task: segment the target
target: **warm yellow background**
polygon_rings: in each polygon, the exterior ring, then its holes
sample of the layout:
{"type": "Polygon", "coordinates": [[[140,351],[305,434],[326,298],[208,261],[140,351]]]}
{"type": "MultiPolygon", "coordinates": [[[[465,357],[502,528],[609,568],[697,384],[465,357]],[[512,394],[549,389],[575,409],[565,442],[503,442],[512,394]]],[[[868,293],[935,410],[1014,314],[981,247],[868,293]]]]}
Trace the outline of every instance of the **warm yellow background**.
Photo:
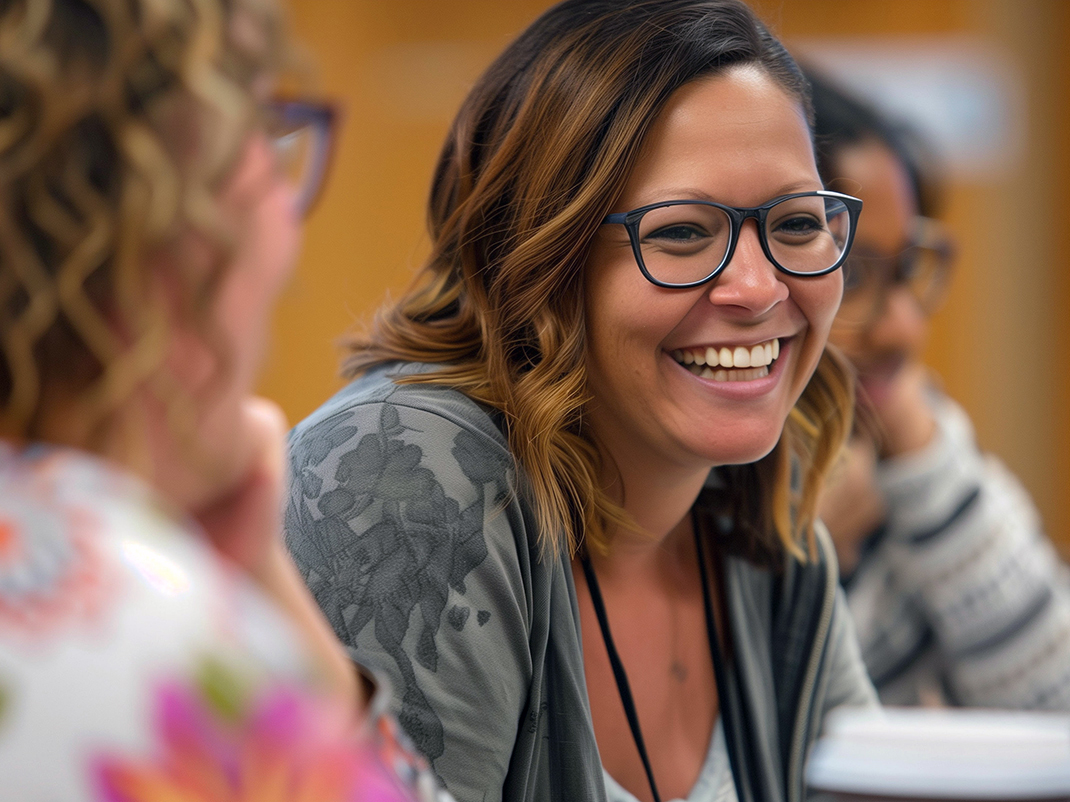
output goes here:
{"type": "MultiPolygon", "coordinates": [[[[935,322],[929,361],[945,378],[948,390],[972,413],[982,444],[1001,455],[1029,487],[1045,515],[1049,530],[1064,546],[1070,543],[1070,375],[1067,370],[1070,332],[1065,311],[1070,302],[1070,78],[1070,2],[1050,0],[755,0],[754,7],[789,46],[793,38],[964,33],[986,37],[1023,75],[1029,139],[1020,171],[997,181],[952,184],[946,217],[960,238],[962,257],[950,300],[935,322]]],[[[472,81],[514,34],[550,4],[544,0],[292,0],[294,33],[316,55],[319,92],[339,101],[346,114],[327,191],[307,227],[305,251],[298,274],[276,317],[273,348],[262,387],[297,422],[337,388],[338,339],[348,328],[370,315],[388,290],[402,288],[428,248],[422,214],[431,170],[448,124],[472,81]]]]}

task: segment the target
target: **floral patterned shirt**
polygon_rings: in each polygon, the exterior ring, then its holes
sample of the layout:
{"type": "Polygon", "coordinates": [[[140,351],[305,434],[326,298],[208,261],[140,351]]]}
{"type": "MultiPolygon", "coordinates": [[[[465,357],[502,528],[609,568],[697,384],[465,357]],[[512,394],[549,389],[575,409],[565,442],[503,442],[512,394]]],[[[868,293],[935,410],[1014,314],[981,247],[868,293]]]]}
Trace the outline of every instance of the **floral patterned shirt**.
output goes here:
{"type": "Polygon", "coordinates": [[[40,446],[18,449],[0,442],[0,786],[5,800],[56,802],[424,802],[440,798],[426,765],[404,745],[380,692],[359,732],[354,732],[345,711],[331,708],[308,688],[309,670],[284,618],[205,543],[192,525],[183,525],[144,485],[101,461],[77,452],[40,446]]]}

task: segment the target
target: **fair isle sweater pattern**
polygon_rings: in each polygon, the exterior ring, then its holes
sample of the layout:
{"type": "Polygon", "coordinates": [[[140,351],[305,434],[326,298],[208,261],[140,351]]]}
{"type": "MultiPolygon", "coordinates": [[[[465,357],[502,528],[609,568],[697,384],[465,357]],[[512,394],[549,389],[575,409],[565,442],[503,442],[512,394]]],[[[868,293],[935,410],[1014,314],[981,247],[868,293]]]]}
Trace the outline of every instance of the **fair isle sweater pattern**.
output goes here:
{"type": "Polygon", "coordinates": [[[1036,510],[1020,482],[996,458],[979,452],[967,414],[950,399],[934,394],[931,401],[938,425],[933,442],[921,453],[881,462],[876,475],[890,512],[885,523],[867,542],[855,573],[845,581],[849,606],[856,623],[864,660],[884,704],[945,704],[1032,709],[1070,709],[1070,575],[1044,534],[1036,510]]]}

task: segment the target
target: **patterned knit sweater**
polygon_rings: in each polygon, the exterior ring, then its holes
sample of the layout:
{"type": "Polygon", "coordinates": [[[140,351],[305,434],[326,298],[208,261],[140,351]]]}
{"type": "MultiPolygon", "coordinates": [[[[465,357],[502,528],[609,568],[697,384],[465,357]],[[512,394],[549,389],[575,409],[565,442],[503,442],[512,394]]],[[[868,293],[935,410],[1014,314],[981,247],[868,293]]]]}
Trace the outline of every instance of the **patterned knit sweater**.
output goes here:
{"type": "Polygon", "coordinates": [[[857,570],[844,581],[866,664],[884,704],[950,704],[1009,708],[1070,709],[1070,575],[1042,531],[1037,513],[1021,484],[998,460],[979,452],[969,420],[962,409],[946,397],[933,394],[932,402],[937,421],[937,435],[923,452],[881,462],[876,473],[890,512],[885,524],[866,542],[857,570]]]}

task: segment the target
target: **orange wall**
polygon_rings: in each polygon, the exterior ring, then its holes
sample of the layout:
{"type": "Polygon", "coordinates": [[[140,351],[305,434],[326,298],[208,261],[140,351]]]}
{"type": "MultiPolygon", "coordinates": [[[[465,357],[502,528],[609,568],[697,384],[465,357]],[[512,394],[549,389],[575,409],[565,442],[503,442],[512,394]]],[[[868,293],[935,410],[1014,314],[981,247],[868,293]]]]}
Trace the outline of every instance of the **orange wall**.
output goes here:
{"type": "MultiPolygon", "coordinates": [[[[1064,311],[1070,298],[1070,239],[1063,233],[1070,215],[1070,111],[1070,57],[1063,46],[1070,32],[1070,2],[1047,0],[753,0],[758,13],[790,44],[793,38],[880,36],[966,33],[986,38],[1015,64],[1024,80],[1029,136],[1024,162],[1015,174],[985,183],[951,183],[946,217],[960,238],[962,259],[949,302],[935,320],[929,360],[973,417],[982,443],[1001,455],[1031,489],[1055,538],[1070,545],[1070,425],[1066,421],[1070,405],[1070,324],[1064,311]]],[[[273,349],[261,390],[280,401],[294,422],[310,412],[337,387],[338,339],[350,326],[369,316],[388,290],[401,288],[427,249],[422,213],[431,170],[447,126],[470,84],[511,37],[550,3],[528,0],[294,0],[291,11],[296,36],[316,54],[318,93],[339,101],[346,113],[327,191],[308,224],[305,251],[298,274],[276,317],[273,349]]]]}

